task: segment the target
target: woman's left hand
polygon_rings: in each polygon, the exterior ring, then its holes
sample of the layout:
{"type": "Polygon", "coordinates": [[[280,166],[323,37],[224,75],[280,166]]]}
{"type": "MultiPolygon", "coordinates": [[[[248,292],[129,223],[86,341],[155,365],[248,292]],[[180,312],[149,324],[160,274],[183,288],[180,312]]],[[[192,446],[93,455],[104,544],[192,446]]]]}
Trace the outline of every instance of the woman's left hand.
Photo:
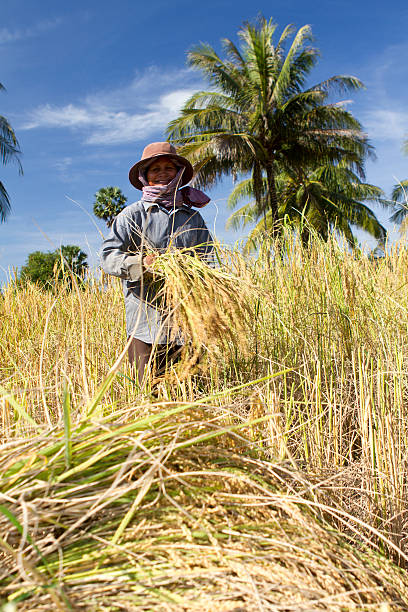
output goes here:
{"type": "Polygon", "coordinates": [[[149,268],[155,261],[158,255],[155,253],[150,253],[144,257],[143,262],[144,267],[149,268]]]}

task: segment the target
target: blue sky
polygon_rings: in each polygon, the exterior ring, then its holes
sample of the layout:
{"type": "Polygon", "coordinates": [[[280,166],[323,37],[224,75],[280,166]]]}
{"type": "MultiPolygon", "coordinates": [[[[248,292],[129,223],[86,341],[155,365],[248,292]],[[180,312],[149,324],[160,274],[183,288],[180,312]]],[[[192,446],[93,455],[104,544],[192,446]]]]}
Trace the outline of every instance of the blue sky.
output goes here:
{"type": "MultiPolygon", "coordinates": [[[[189,0],[139,2],[135,0],[87,0],[58,3],[53,0],[3,0],[0,33],[0,81],[8,91],[0,93],[0,113],[10,120],[21,145],[24,176],[19,176],[15,164],[0,168],[0,176],[10,195],[13,210],[6,223],[0,225],[0,282],[5,282],[10,268],[23,266],[29,252],[36,250],[52,250],[62,244],[78,244],[89,254],[91,264],[96,264],[100,238],[97,227],[106,234],[106,226],[92,217],[93,195],[101,186],[118,185],[132,203],[140,194],[128,183],[128,171],[148,142],[164,139],[164,129],[188,96],[203,85],[199,75],[185,68],[186,51],[199,41],[208,42],[220,51],[220,38],[234,38],[243,21],[253,19],[260,13],[279,24],[279,33],[286,24],[311,25],[322,58],[310,78],[314,83],[336,74],[353,74],[366,84],[366,90],[352,96],[349,108],[362,123],[377,153],[377,161],[367,163],[367,180],[381,187],[389,194],[395,181],[408,178],[408,158],[401,153],[402,140],[408,136],[408,3],[404,0],[382,1],[320,0],[307,3],[296,0],[259,1],[255,4],[242,1],[209,0],[193,3],[189,0]]],[[[209,226],[221,240],[234,241],[238,235],[225,232],[224,225],[229,212],[224,208],[231,182],[227,180],[209,193],[213,200],[203,212],[209,226]]],[[[389,214],[379,211],[379,216],[385,224],[389,214]]]]}

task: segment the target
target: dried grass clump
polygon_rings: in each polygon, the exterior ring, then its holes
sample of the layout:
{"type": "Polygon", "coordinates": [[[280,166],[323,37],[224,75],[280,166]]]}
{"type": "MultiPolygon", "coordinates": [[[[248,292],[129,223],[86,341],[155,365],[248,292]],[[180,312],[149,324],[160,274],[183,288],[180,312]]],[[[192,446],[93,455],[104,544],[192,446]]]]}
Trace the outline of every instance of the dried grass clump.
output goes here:
{"type": "Polygon", "coordinates": [[[252,280],[242,258],[236,254],[235,263],[233,259],[234,254],[226,250],[217,252],[219,266],[209,265],[205,259],[195,256],[188,250],[171,250],[157,257],[153,268],[164,284],[161,294],[167,309],[172,313],[175,330],[181,330],[183,336],[187,341],[187,353],[192,361],[204,351],[213,363],[221,358],[226,361],[236,358],[238,354],[245,357],[249,356],[252,344],[251,331],[254,327],[257,289],[252,280]]]}
{"type": "Polygon", "coordinates": [[[408,581],[403,573],[384,557],[351,544],[321,519],[319,506],[293,493],[292,484],[286,484],[280,467],[247,454],[238,455],[221,443],[225,434],[242,444],[242,438],[231,430],[224,434],[215,418],[210,425],[206,408],[196,406],[191,414],[184,405],[160,411],[152,405],[151,416],[118,427],[114,421],[123,419],[122,413],[94,424],[84,420],[72,433],[57,431],[27,441],[13,442],[0,453],[0,541],[3,552],[0,573],[0,596],[18,605],[18,611],[63,610],[229,610],[337,610],[406,609],[408,605],[408,581]]]}

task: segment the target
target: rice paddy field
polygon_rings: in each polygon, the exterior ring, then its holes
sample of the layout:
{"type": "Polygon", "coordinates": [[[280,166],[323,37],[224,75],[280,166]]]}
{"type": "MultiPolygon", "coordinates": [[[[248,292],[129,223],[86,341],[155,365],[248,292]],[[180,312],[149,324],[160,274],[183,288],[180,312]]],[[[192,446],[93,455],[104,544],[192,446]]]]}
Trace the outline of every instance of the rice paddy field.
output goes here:
{"type": "Polygon", "coordinates": [[[161,376],[154,372],[139,386],[127,362],[122,291],[118,279],[94,277],[83,283],[59,283],[52,291],[11,281],[0,295],[0,608],[3,612],[69,610],[106,611],[177,611],[404,610],[408,608],[408,512],[407,479],[408,443],[408,251],[402,242],[388,249],[385,256],[377,261],[341,247],[335,239],[323,243],[316,238],[307,248],[288,234],[249,257],[239,251],[219,247],[214,267],[178,251],[159,256],[154,265],[176,325],[187,340],[181,360],[161,376]]]}

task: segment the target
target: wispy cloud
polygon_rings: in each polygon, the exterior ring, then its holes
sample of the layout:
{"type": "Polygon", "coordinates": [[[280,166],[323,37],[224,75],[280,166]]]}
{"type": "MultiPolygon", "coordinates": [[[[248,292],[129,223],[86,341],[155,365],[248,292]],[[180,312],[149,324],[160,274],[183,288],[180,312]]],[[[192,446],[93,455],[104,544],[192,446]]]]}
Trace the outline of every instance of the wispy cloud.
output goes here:
{"type": "Polygon", "coordinates": [[[54,162],[53,165],[57,171],[61,181],[65,182],[69,182],[71,179],[71,167],[73,163],[72,157],[65,157],[61,159],[54,162]]]}
{"type": "Polygon", "coordinates": [[[371,80],[377,91],[392,99],[405,99],[405,84],[408,73],[407,63],[401,60],[406,57],[408,52],[408,42],[404,42],[388,45],[373,56],[370,70],[371,80]]]}
{"type": "Polygon", "coordinates": [[[408,50],[408,42],[391,44],[385,47],[379,47],[370,57],[369,63],[361,68],[368,75],[365,79],[367,90],[363,110],[359,114],[359,118],[362,122],[370,138],[384,144],[392,144],[398,150],[402,144],[403,140],[408,137],[408,111],[406,107],[406,86],[408,75],[408,64],[401,59],[407,56],[408,50]]]}
{"type": "Polygon", "coordinates": [[[102,92],[88,96],[81,103],[73,103],[60,107],[48,104],[33,110],[29,115],[29,119],[20,129],[53,128],[66,128],[78,131],[87,145],[114,145],[138,141],[163,130],[170,120],[175,117],[185,102],[197,88],[194,84],[195,76],[188,70],[162,72],[155,68],[150,68],[144,74],[137,77],[128,85],[112,91],[102,92]]]}
{"type": "Polygon", "coordinates": [[[372,139],[387,141],[397,141],[401,146],[403,140],[408,138],[408,111],[400,110],[393,110],[389,108],[378,108],[376,109],[368,110],[362,113],[362,121],[367,132],[372,139]]]}
{"type": "Polygon", "coordinates": [[[28,27],[13,30],[6,28],[0,28],[0,44],[5,44],[14,42],[33,37],[39,36],[45,32],[58,26],[62,23],[62,18],[55,18],[57,19],[42,21],[28,27]]]}

